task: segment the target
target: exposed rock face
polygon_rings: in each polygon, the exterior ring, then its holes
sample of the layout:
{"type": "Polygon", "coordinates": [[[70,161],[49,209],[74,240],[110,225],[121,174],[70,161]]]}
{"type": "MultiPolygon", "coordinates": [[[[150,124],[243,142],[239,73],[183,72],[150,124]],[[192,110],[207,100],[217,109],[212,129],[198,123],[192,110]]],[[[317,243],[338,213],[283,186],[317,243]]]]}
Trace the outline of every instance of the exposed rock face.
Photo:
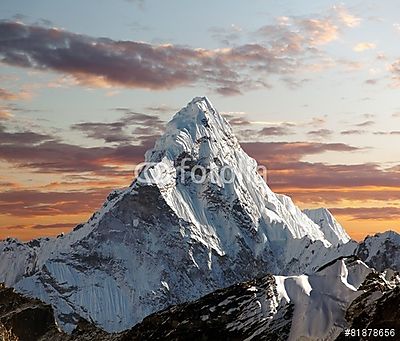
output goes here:
{"type": "Polygon", "coordinates": [[[119,341],[126,340],[126,334],[110,334],[98,328],[92,324],[82,319],[78,322],[77,327],[70,335],[61,331],[57,325],[52,307],[36,299],[29,298],[17,293],[12,288],[5,288],[3,284],[0,285],[0,339],[4,341],[101,341],[119,341]]]}
{"type": "Polygon", "coordinates": [[[375,235],[366,237],[364,241],[360,243],[356,251],[357,256],[370,266],[373,267],[379,271],[383,271],[386,269],[391,269],[396,271],[400,271],[400,235],[393,231],[389,231],[382,233],[378,233],[375,235]]]}
{"type": "Polygon", "coordinates": [[[197,301],[176,306],[150,316],[127,333],[129,337],[148,340],[211,340],[242,340],[246,339],[263,340],[287,340],[290,330],[293,313],[293,304],[280,305],[275,279],[271,274],[261,278],[238,284],[225,289],[221,289],[202,298],[197,301]]]}
{"type": "MultiPolygon", "coordinates": [[[[400,278],[398,274],[391,272],[386,274],[386,278],[384,278],[377,273],[371,273],[359,289],[364,291],[359,297],[352,302],[346,313],[346,319],[349,323],[347,328],[362,330],[368,329],[383,330],[387,329],[389,333],[392,328],[396,334],[396,336],[391,335],[391,337],[386,336],[386,338],[381,337],[380,339],[398,339],[398,334],[400,330],[400,278]]],[[[359,340],[359,336],[353,337],[346,336],[343,331],[336,340],[359,340]]],[[[380,338],[374,335],[361,337],[362,340],[376,340],[380,338]]]]}
{"type": "Polygon", "coordinates": [[[22,295],[15,293],[13,289],[7,288],[1,285],[0,290],[0,337],[4,340],[19,340],[24,341],[37,340],[45,336],[50,336],[59,333],[51,306],[45,304],[38,300],[24,297],[22,295]]]}

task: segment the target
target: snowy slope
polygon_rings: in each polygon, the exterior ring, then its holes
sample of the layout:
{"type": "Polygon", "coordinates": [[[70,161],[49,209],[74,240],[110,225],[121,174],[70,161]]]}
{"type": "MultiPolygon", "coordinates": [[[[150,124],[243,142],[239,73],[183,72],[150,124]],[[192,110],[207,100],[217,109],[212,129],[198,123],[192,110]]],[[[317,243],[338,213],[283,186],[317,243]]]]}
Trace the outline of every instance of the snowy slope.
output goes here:
{"type": "Polygon", "coordinates": [[[345,313],[349,303],[362,293],[356,290],[362,284],[366,277],[372,270],[360,261],[350,261],[345,259],[341,259],[310,276],[276,277],[279,297],[288,302],[292,302],[295,306],[289,340],[298,340],[302,338],[325,339],[329,339],[333,340],[341,331],[346,324],[345,317],[345,313]]]}
{"type": "Polygon", "coordinates": [[[328,209],[324,208],[320,208],[316,209],[307,209],[303,211],[312,221],[319,225],[324,235],[333,245],[345,243],[349,242],[351,239],[345,230],[334,217],[328,209]]]}
{"type": "Polygon", "coordinates": [[[24,293],[38,298],[53,305],[62,328],[71,331],[74,327],[79,315],[109,331],[120,331],[131,327],[150,314],[171,305],[196,299],[215,290],[268,273],[287,275],[310,273],[322,264],[339,256],[353,253],[355,246],[349,243],[333,247],[324,231],[297,208],[288,197],[273,193],[256,170],[256,162],[242,150],[229,125],[205,98],[196,98],[176,114],[153,149],[146,153],[146,161],[152,164],[127,189],[111,192],[101,209],[87,222],[78,226],[70,233],[56,239],[42,239],[23,244],[11,239],[0,244],[0,280],[24,293]],[[201,166],[205,169],[205,181],[197,182],[193,176],[201,166]],[[233,175],[232,182],[223,181],[227,174],[233,175]],[[178,168],[184,159],[186,169],[178,168]]]}

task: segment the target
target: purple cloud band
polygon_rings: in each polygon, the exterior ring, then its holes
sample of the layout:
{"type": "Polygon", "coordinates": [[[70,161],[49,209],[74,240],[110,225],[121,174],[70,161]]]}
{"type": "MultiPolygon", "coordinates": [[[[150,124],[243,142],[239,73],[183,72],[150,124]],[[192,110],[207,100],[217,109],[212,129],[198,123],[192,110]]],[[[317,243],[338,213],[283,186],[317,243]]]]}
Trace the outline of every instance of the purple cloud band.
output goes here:
{"type": "Polygon", "coordinates": [[[170,44],[158,45],[133,41],[119,41],[106,38],[97,38],[58,29],[7,21],[0,22],[0,60],[4,63],[15,66],[55,71],[70,75],[80,82],[94,86],[115,85],[134,88],[161,89],[171,89],[176,87],[203,84],[224,95],[238,95],[244,90],[260,87],[269,87],[268,78],[272,75],[279,75],[284,82],[292,83],[292,75],[307,66],[312,68],[320,54],[317,46],[335,39],[338,33],[337,22],[344,23],[336,13],[335,17],[327,17],[322,20],[294,20],[290,23],[277,23],[273,26],[264,27],[256,34],[259,42],[218,49],[195,48],[170,44]]]}

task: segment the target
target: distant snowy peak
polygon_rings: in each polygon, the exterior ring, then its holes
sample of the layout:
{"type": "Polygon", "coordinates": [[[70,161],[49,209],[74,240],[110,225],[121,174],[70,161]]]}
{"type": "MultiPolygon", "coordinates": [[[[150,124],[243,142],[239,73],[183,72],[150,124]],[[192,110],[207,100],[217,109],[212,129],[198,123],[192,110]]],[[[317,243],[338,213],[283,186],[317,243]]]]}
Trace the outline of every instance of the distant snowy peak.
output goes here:
{"type": "Polygon", "coordinates": [[[387,269],[391,269],[396,271],[400,271],[400,235],[394,231],[387,231],[383,233],[378,233],[373,236],[368,236],[361,242],[356,251],[357,256],[370,266],[373,267],[379,271],[383,271],[387,269]]]}
{"type": "Polygon", "coordinates": [[[324,208],[320,208],[316,209],[306,209],[302,212],[307,215],[313,222],[320,226],[321,230],[325,236],[325,238],[329,241],[334,245],[349,242],[351,239],[345,230],[335,218],[328,209],[324,208]]]}

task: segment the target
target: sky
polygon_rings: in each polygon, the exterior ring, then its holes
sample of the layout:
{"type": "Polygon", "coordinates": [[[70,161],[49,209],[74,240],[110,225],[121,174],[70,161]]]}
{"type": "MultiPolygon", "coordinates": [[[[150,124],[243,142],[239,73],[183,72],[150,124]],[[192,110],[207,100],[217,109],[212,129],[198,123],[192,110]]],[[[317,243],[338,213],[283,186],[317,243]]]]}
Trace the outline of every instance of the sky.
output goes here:
{"type": "Polygon", "coordinates": [[[400,27],[399,1],[288,1],[258,0],[247,1],[109,0],[62,1],[46,0],[1,0],[0,5],[0,238],[15,237],[25,240],[67,232],[77,224],[86,220],[100,207],[111,190],[128,186],[133,178],[132,170],[161,133],[173,114],[195,97],[206,95],[217,109],[229,120],[244,149],[261,164],[268,168],[268,184],[274,191],[290,195],[301,208],[328,207],[354,239],[361,240],[367,235],[390,229],[400,231],[400,27]]]}

